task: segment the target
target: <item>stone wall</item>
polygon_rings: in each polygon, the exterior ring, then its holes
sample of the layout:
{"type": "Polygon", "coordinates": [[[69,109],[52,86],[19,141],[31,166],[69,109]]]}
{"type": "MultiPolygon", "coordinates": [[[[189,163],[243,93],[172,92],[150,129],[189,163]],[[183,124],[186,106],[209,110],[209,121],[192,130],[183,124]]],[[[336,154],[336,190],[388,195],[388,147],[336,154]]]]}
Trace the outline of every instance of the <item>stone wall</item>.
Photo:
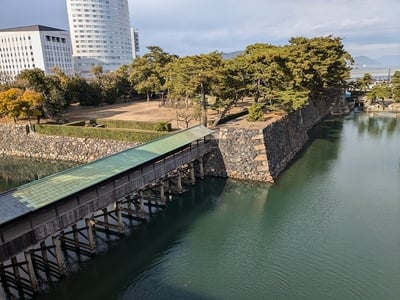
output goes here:
{"type": "Polygon", "coordinates": [[[55,136],[40,135],[33,132],[29,132],[24,125],[17,126],[9,125],[0,125],[0,155],[7,155],[40,158],[81,162],[83,163],[95,160],[126,149],[135,145],[133,142],[126,142],[105,140],[82,138],[55,136]]]}
{"type": "Polygon", "coordinates": [[[205,170],[207,175],[268,182],[274,182],[290,163],[294,158],[298,152],[302,149],[309,139],[308,132],[318,122],[329,113],[328,101],[319,101],[317,106],[312,103],[308,106],[296,112],[289,114],[274,122],[265,124],[265,126],[258,129],[254,129],[238,126],[227,126],[219,129],[215,132],[213,141],[214,145],[213,150],[205,159],[205,170]]]}
{"type": "MultiPolygon", "coordinates": [[[[308,106],[298,111],[285,116],[275,122],[262,124],[256,128],[252,128],[237,126],[225,126],[217,129],[212,140],[214,150],[204,158],[205,174],[210,176],[227,177],[248,180],[252,180],[268,182],[274,182],[290,163],[307,142],[309,138],[308,131],[325,116],[329,113],[328,101],[318,101],[318,107],[312,103],[308,106]]],[[[105,140],[40,135],[35,133],[28,133],[25,126],[1,125],[0,130],[0,155],[10,155],[82,162],[87,162],[98,159],[134,146],[134,143],[105,140]]]]}
{"type": "Polygon", "coordinates": [[[212,152],[206,156],[204,161],[205,165],[205,173],[210,176],[227,177],[241,179],[263,181],[272,181],[269,169],[267,155],[265,149],[264,138],[262,129],[230,128],[221,128],[215,132],[213,142],[214,146],[212,152]]]}

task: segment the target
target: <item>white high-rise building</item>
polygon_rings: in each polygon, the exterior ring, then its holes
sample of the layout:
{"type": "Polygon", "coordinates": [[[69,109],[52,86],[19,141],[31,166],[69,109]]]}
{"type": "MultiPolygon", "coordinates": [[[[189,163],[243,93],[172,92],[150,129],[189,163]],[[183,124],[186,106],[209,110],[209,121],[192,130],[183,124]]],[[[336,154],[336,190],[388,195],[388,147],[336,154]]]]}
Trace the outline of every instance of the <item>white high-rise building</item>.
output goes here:
{"type": "Polygon", "coordinates": [[[67,4],[68,14],[74,61],[75,71],[84,77],[88,77],[90,70],[95,66],[102,66],[104,72],[112,71],[124,64],[130,64],[133,59],[128,0],[66,0],[67,4]]]}
{"type": "Polygon", "coordinates": [[[73,70],[72,55],[70,39],[68,32],[64,30],[38,25],[28,26],[4,29],[0,29],[0,72],[3,78],[7,77],[12,79],[22,71],[26,69],[40,68],[47,74],[51,73],[53,67],[57,67],[68,75],[73,75],[73,70]]]}

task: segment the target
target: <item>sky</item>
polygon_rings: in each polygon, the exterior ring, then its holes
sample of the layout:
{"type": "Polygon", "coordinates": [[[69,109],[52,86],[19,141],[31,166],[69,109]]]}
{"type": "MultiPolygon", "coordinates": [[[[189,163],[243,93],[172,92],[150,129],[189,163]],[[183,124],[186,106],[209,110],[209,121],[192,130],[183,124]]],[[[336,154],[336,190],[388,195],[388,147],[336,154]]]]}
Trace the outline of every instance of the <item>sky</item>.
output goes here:
{"type": "MultiPolygon", "coordinates": [[[[198,0],[129,0],[131,26],[139,30],[140,38],[140,46],[141,54],[146,53],[146,46],[156,45],[161,47],[164,51],[181,56],[208,53],[214,51],[230,52],[242,50],[253,43],[266,43],[276,45],[285,45],[291,37],[310,37],[331,35],[341,37],[346,50],[353,56],[368,56],[372,58],[378,58],[385,55],[400,55],[400,0],[394,0],[198,0]]],[[[68,30],[68,21],[65,0],[0,0],[0,28],[34,25],[38,24],[68,30]]]]}

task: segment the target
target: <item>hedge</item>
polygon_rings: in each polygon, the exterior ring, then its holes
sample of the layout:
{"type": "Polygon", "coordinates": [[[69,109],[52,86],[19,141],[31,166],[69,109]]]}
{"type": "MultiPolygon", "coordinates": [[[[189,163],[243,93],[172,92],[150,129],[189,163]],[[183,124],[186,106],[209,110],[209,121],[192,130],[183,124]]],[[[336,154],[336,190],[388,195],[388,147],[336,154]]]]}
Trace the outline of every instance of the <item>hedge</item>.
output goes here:
{"type": "Polygon", "coordinates": [[[147,122],[135,121],[117,120],[97,119],[96,122],[98,124],[103,124],[108,128],[120,128],[133,129],[146,130],[167,131],[171,131],[171,123],[165,122],[147,122]]]}
{"type": "Polygon", "coordinates": [[[33,126],[36,132],[40,134],[50,135],[65,136],[85,138],[106,139],[124,141],[147,142],[163,136],[169,133],[166,132],[137,130],[118,128],[107,128],[87,127],[69,126],[57,125],[37,124],[33,126]]]}

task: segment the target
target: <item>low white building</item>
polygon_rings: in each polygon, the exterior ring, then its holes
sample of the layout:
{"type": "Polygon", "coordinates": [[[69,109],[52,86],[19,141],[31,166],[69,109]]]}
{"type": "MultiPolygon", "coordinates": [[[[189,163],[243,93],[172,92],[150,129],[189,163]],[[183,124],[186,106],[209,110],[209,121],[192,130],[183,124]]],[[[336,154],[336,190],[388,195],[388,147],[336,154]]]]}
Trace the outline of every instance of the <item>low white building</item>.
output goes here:
{"type": "Polygon", "coordinates": [[[52,67],[57,67],[69,76],[74,74],[72,58],[72,51],[69,33],[64,30],[38,25],[27,26],[12,28],[0,29],[0,72],[3,76],[7,76],[13,78],[25,69],[41,68],[46,74],[51,73],[52,67]]]}

